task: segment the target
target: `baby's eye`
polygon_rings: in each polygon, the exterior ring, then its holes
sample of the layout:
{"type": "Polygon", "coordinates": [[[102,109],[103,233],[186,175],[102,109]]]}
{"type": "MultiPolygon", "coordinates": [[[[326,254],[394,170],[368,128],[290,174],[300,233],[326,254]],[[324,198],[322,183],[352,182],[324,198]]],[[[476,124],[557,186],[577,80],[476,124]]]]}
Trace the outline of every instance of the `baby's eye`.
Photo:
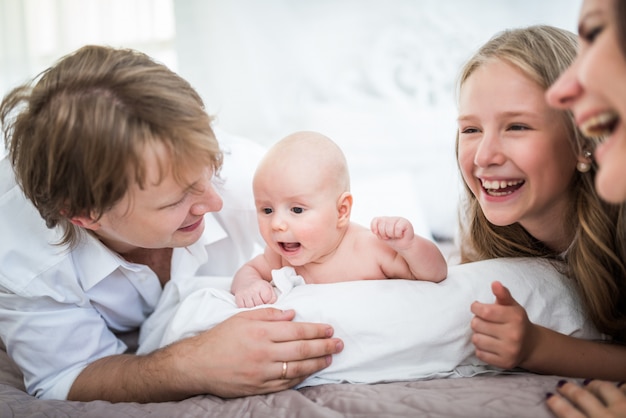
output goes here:
{"type": "Polygon", "coordinates": [[[274,211],[270,208],[263,208],[262,211],[263,213],[268,215],[272,213],[274,211]]]}
{"type": "Polygon", "coordinates": [[[293,213],[297,214],[301,214],[303,212],[303,208],[299,207],[294,207],[291,209],[293,213]]]}

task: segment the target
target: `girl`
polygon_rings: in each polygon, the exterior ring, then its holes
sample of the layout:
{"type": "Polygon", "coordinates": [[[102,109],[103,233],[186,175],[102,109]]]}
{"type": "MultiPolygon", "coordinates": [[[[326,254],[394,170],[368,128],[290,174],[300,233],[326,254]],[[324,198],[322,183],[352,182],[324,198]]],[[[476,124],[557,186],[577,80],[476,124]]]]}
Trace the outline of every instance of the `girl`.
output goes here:
{"type": "MultiPolygon", "coordinates": [[[[582,136],[568,113],[548,107],[544,97],[547,89],[574,59],[577,47],[575,36],[566,31],[544,25],[502,32],[485,44],[463,68],[459,85],[459,125],[457,147],[458,163],[465,182],[467,211],[461,227],[462,258],[464,262],[497,257],[539,257],[552,259],[577,285],[582,304],[598,329],[618,342],[625,338],[626,312],[623,302],[626,297],[626,257],[624,207],[600,201],[593,186],[596,168],[591,158],[597,142],[582,136]]],[[[540,373],[579,377],[626,379],[626,350],[617,345],[582,340],[563,335],[530,322],[525,311],[498,281],[491,286],[496,299],[494,304],[474,303],[471,308],[475,316],[471,324],[477,357],[493,365],[504,368],[520,367],[540,373]]]]}

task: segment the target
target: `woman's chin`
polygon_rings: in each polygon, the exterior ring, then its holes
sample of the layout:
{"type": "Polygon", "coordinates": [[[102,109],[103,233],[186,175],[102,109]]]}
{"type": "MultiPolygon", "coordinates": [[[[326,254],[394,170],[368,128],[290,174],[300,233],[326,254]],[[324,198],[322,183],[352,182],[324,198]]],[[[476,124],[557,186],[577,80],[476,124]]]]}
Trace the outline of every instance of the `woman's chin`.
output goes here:
{"type": "Polygon", "coordinates": [[[601,166],[595,178],[595,184],[599,197],[610,203],[621,203],[626,201],[626,173],[624,173],[622,168],[623,164],[614,168],[608,165],[601,166]]]}
{"type": "Polygon", "coordinates": [[[594,156],[599,168],[595,180],[596,189],[600,197],[610,203],[620,203],[626,201],[626,127],[620,122],[613,131],[597,148],[594,156]]]}

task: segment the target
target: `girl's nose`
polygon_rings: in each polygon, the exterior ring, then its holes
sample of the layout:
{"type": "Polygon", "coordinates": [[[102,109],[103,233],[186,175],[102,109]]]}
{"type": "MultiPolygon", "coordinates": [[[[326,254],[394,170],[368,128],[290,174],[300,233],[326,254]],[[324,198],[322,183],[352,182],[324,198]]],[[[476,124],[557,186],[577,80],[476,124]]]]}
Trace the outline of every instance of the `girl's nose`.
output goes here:
{"type": "Polygon", "coordinates": [[[479,167],[487,167],[493,165],[502,165],[506,159],[502,150],[501,142],[498,134],[485,131],[477,146],[474,158],[474,164],[479,167]]]}

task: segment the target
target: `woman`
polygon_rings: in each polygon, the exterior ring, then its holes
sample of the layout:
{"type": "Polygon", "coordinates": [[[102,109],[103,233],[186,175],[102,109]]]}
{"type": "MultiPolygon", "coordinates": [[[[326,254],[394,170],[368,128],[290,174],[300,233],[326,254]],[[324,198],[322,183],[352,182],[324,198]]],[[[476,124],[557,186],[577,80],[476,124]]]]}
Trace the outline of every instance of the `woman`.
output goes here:
{"type": "MultiPolygon", "coordinates": [[[[576,128],[570,114],[548,107],[544,93],[576,56],[576,37],[567,31],[544,26],[502,32],[492,39],[471,58],[462,71],[459,88],[459,127],[457,147],[459,165],[466,185],[468,210],[467,221],[462,227],[462,261],[501,257],[540,257],[552,259],[576,283],[583,305],[598,329],[619,342],[625,338],[626,311],[620,302],[626,295],[626,239],[620,231],[626,231],[624,207],[601,202],[593,187],[594,168],[590,157],[597,141],[585,139],[576,128]]],[[[497,282],[491,286],[496,299],[494,304],[474,303],[471,308],[475,316],[471,323],[477,358],[504,369],[518,367],[545,374],[613,379],[626,379],[626,351],[621,346],[578,339],[563,335],[530,322],[525,311],[502,285],[497,282]]]]}
{"type": "MultiPolygon", "coordinates": [[[[546,94],[550,105],[562,109],[570,109],[582,131],[589,135],[604,136],[605,140],[598,147],[594,155],[598,168],[595,184],[600,197],[610,202],[622,202],[626,201],[626,109],[626,2],[619,0],[584,0],[579,19],[579,32],[580,46],[576,60],[561,76],[546,94]]],[[[570,382],[559,382],[557,389],[558,395],[549,394],[547,404],[558,417],[575,416],[626,416],[626,385],[617,385],[607,382],[585,380],[583,387],[570,382]]],[[[623,312],[626,299],[622,293],[618,303],[623,312]]],[[[620,233],[626,233],[622,226],[620,233]]],[[[626,349],[622,355],[626,357],[626,349]]]]}

